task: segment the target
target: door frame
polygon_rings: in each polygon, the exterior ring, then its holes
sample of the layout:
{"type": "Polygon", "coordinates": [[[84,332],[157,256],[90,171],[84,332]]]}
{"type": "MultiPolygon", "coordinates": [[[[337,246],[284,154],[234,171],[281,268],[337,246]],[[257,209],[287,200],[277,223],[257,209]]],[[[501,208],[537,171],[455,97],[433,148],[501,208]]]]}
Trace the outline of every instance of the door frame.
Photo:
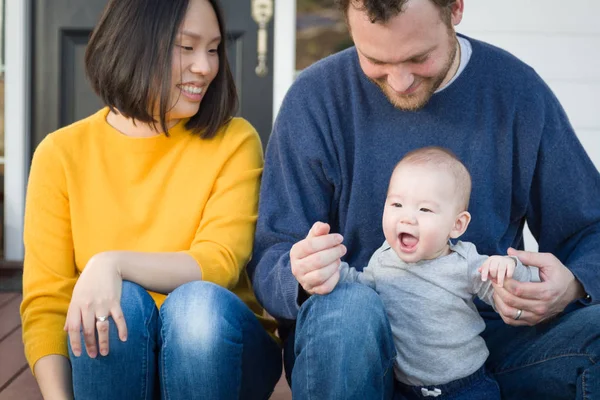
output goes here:
{"type": "MultiPolygon", "coordinates": [[[[6,0],[5,7],[5,128],[5,167],[4,190],[4,237],[5,261],[23,261],[24,250],[22,241],[24,217],[26,183],[30,164],[31,110],[31,63],[32,11],[31,0],[6,0]]],[[[274,24],[273,97],[273,120],[276,115],[285,94],[292,83],[295,75],[296,13],[296,0],[275,0],[274,24]]]]}
{"type": "Polygon", "coordinates": [[[5,165],[4,188],[4,237],[5,261],[18,261],[23,260],[23,221],[25,202],[25,192],[30,160],[29,148],[31,112],[30,108],[31,78],[31,4],[29,0],[7,0],[5,4],[5,32],[4,36],[5,60],[5,165]]]}

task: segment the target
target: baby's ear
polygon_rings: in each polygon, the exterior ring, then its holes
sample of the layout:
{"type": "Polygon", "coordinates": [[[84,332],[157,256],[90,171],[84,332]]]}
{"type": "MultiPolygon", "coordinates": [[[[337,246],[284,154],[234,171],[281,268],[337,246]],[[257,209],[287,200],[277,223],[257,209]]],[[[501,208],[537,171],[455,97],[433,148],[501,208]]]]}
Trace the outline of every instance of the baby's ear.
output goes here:
{"type": "Polygon", "coordinates": [[[455,239],[461,236],[466,230],[471,220],[471,216],[469,212],[464,211],[457,215],[453,228],[450,233],[451,238],[455,239]]]}

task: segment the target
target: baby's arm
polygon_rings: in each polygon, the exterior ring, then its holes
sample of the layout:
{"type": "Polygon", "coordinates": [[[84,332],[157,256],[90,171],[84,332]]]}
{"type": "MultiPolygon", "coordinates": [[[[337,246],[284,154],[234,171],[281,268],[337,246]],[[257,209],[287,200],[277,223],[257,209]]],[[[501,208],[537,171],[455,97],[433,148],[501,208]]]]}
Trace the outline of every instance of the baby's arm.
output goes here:
{"type": "Polygon", "coordinates": [[[355,268],[351,267],[345,262],[341,262],[340,267],[340,277],[339,282],[355,282],[364,284],[372,288],[375,288],[375,284],[373,271],[372,267],[368,266],[361,272],[357,271],[355,268]]]}
{"type": "Polygon", "coordinates": [[[513,279],[523,282],[540,282],[539,271],[536,267],[525,266],[515,257],[494,256],[490,257],[478,254],[474,245],[469,244],[468,258],[470,279],[472,284],[472,293],[478,296],[481,300],[495,308],[493,297],[493,288],[491,280],[484,280],[482,272],[483,266],[493,258],[498,258],[503,259],[510,258],[515,264],[510,278],[507,273],[502,280],[513,279]]]}
{"type": "Polygon", "coordinates": [[[505,277],[508,278],[512,278],[517,264],[518,259],[507,256],[490,256],[478,269],[481,275],[481,280],[485,282],[489,279],[501,286],[503,285],[505,277]]]}

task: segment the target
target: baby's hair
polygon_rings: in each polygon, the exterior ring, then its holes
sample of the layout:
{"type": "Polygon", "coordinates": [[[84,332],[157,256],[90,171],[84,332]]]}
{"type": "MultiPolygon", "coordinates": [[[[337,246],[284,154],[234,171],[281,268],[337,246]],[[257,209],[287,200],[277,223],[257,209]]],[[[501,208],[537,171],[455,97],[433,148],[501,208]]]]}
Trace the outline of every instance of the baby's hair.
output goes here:
{"type": "Polygon", "coordinates": [[[395,171],[400,165],[423,165],[432,166],[440,170],[449,172],[455,180],[456,194],[459,200],[459,205],[462,209],[459,211],[466,211],[469,203],[472,183],[470,173],[458,157],[451,151],[445,148],[433,146],[416,149],[406,154],[394,168],[395,171]]]}

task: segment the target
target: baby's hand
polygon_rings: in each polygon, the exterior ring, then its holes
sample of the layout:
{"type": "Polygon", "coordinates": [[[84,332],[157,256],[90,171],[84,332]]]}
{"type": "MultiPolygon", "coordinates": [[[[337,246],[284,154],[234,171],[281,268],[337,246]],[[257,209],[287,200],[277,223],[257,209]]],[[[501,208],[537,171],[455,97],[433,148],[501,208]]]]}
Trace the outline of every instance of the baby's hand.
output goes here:
{"type": "Polygon", "coordinates": [[[512,278],[516,265],[514,258],[503,256],[490,256],[478,270],[481,274],[482,281],[486,281],[489,277],[500,286],[502,287],[505,277],[512,278]]]}

